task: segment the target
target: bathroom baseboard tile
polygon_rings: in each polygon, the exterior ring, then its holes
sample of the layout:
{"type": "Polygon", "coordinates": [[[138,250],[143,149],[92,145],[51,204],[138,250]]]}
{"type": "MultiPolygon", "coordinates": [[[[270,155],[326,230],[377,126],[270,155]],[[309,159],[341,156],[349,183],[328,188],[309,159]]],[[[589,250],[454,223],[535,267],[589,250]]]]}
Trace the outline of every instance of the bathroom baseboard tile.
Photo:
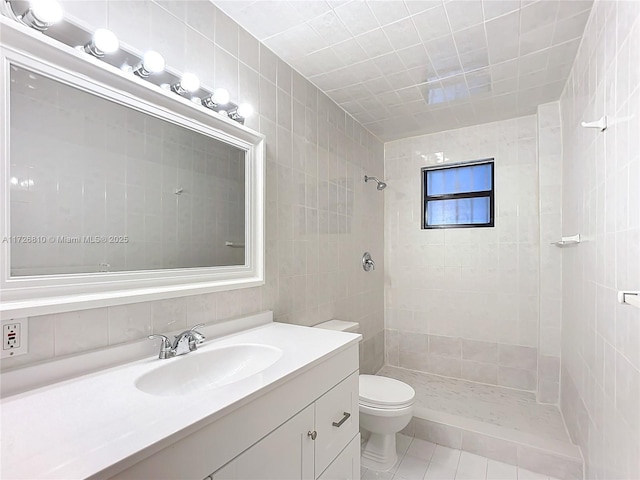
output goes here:
{"type": "Polygon", "coordinates": [[[448,447],[462,450],[563,480],[582,480],[583,461],[578,447],[570,443],[547,438],[542,438],[532,434],[428,409],[417,408],[412,419],[414,437],[448,447]]]}

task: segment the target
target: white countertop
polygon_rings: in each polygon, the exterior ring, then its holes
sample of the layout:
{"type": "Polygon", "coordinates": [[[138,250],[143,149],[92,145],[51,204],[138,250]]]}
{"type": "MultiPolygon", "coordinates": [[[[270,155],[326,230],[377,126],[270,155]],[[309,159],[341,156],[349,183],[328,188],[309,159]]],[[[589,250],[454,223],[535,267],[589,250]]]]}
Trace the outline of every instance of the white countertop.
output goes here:
{"type": "Polygon", "coordinates": [[[284,351],[282,357],[261,373],[235,383],[210,390],[181,396],[156,396],[144,393],[135,387],[135,380],[143,374],[169,362],[180,361],[181,357],[161,361],[156,356],[4,398],[1,403],[1,460],[0,477],[4,479],[68,479],[89,477],[156,444],[170,444],[177,438],[169,439],[181,431],[196,424],[203,426],[223,416],[359,341],[361,335],[276,323],[269,324],[206,342],[198,350],[203,352],[216,347],[238,344],[258,344],[274,346],[284,351]]]}

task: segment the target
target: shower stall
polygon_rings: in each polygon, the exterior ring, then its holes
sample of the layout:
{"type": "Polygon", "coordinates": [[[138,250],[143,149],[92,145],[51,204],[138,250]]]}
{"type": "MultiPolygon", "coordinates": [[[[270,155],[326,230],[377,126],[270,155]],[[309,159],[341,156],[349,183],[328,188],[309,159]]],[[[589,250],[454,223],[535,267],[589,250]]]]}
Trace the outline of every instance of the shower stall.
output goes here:
{"type": "MultiPolygon", "coordinates": [[[[561,238],[561,163],[540,155],[561,155],[559,103],[540,106],[538,114],[392,142],[385,144],[385,178],[391,187],[385,197],[385,366],[377,373],[406,382],[416,390],[415,416],[404,433],[445,446],[465,450],[557,478],[582,479],[583,463],[580,450],[571,440],[559,407],[561,319],[562,315],[562,254],[569,251],[551,243],[561,238]],[[440,169],[445,165],[477,165],[481,159],[492,159],[495,166],[490,195],[495,194],[495,225],[464,225],[460,228],[429,228],[423,202],[433,202],[425,177],[420,177],[421,169],[440,169]]],[[[468,184],[473,197],[487,192],[473,192],[475,182],[451,174],[438,193],[449,194],[449,183],[468,184]]]]}

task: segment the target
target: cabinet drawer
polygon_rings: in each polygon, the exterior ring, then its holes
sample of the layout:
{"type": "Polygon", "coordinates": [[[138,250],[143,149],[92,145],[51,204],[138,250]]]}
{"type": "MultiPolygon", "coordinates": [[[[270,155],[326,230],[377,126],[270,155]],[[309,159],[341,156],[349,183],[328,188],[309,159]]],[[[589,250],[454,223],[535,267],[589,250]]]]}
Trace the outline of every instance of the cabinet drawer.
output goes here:
{"type": "Polygon", "coordinates": [[[360,434],[357,434],[333,462],[327,468],[317,480],[358,480],[360,477],[360,434]]]}
{"type": "Polygon", "coordinates": [[[315,443],[315,472],[316,476],[323,472],[327,467],[354,437],[359,432],[359,387],[358,372],[356,371],[321,397],[316,402],[316,410],[315,421],[317,436],[315,443]]]}

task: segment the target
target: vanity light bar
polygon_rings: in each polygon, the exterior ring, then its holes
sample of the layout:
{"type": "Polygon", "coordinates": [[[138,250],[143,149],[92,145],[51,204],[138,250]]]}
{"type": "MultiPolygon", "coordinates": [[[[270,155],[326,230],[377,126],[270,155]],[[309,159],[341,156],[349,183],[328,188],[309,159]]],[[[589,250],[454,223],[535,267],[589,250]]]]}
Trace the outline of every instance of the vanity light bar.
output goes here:
{"type": "MultiPolygon", "coordinates": [[[[205,95],[201,98],[192,94],[203,91],[199,79],[195,74],[185,72],[176,83],[160,85],[164,88],[189,99],[196,105],[205,107],[221,115],[243,124],[246,119],[254,113],[253,107],[247,103],[237,104],[230,102],[229,92],[222,88],[215,89],[212,93],[204,91],[205,95]]],[[[0,0],[0,10],[4,15],[39,31],[44,32],[52,25],[62,20],[64,16],[62,8],[57,0],[29,0],[27,10],[17,14],[13,7],[21,3],[14,0],[0,0]]],[[[107,54],[115,53],[120,47],[118,39],[114,33],[101,27],[92,34],[90,42],[84,43],[87,37],[82,34],[77,35],[84,37],[81,42],[75,43],[77,49],[95,57],[101,59],[107,54]]],[[[123,66],[122,70],[133,74],[143,79],[147,79],[152,75],[165,72],[166,63],[163,57],[157,52],[151,50],[146,52],[134,68],[128,64],[123,66]]],[[[84,33],[90,33],[79,26],[78,30],[84,33]]],[[[55,34],[49,36],[61,41],[55,34]]]]}

